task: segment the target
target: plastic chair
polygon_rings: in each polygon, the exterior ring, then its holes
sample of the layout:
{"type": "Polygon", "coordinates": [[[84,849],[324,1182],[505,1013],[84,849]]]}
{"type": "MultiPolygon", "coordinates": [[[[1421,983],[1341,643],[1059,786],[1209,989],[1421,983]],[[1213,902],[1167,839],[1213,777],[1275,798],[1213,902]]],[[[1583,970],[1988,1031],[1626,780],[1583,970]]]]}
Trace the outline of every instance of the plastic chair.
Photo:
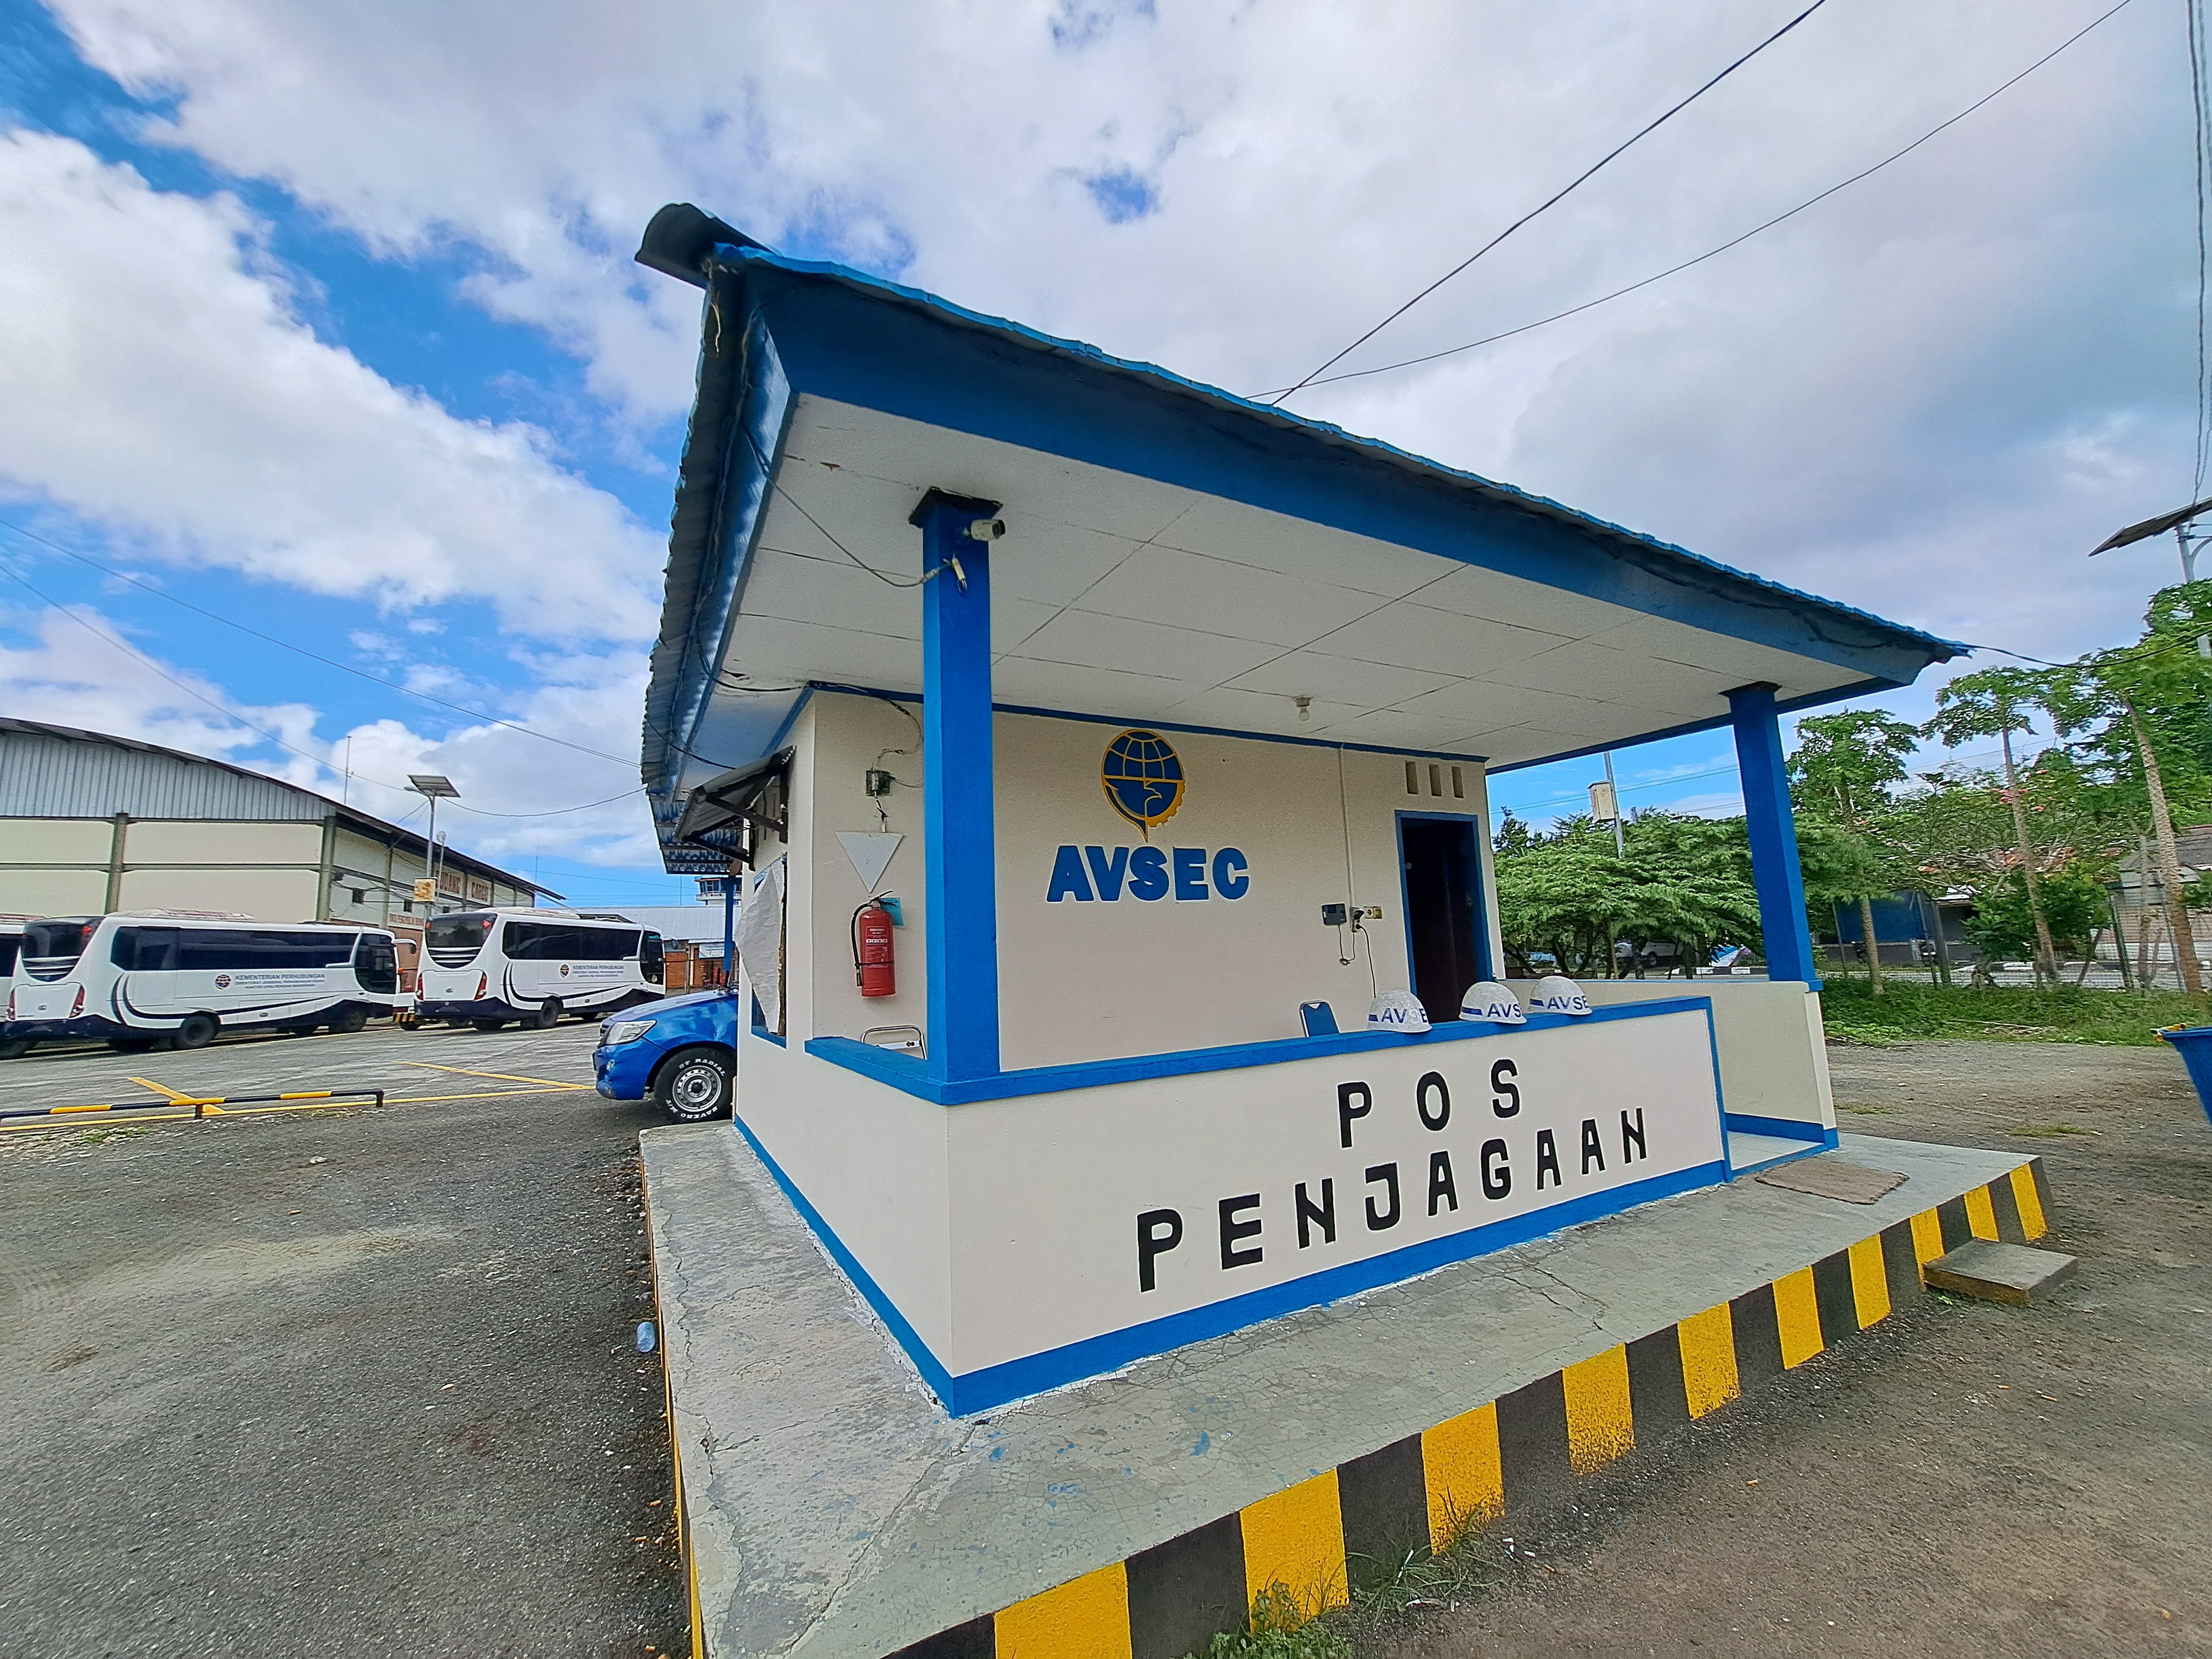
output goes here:
{"type": "Polygon", "coordinates": [[[1339,1034],[1340,1030],[1331,1005],[1327,1000],[1300,1003],[1299,1012],[1304,1035],[1310,1036],[1339,1034]]]}

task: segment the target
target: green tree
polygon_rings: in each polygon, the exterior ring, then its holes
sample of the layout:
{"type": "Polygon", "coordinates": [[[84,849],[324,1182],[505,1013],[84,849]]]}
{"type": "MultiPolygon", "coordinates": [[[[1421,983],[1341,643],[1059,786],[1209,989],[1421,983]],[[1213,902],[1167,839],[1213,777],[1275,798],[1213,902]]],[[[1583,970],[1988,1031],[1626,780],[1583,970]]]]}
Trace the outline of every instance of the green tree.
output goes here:
{"type": "Polygon", "coordinates": [[[2017,842],[2019,865],[2035,936],[2038,981],[2056,986],[2059,973],[2050,923],[2042,905],[2038,854],[2032,838],[2012,744],[2013,733],[2033,731],[2031,711],[2041,707],[2047,697],[2046,676],[2024,669],[2001,665],[1962,676],[1937,690],[1936,712],[1922,732],[1955,750],[1971,739],[1996,737],[2001,744],[2008,800],[2017,842]]]}
{"type": "Polygon", "coordinates": [[[1609,830],[1583,815],[1560,821],[1550,835],[1499,835],[1495,848],[1501,932],[1508,955],[1519,974],[1539,973],[1547,957],[1559,972],[1578,976],[1617,971],[1615,943],[1626,941],[1640,961],[1645,945],[1662,941],[1677,944],[1686,959],[1703,958],[1718,944],[1749,941],[1758,937],[1758,908],[1742,820],[1713,822],[1661,812],[1643,812],[1624,826],[1625,856],[1616,853],[1609,830]]]}
{"type": "MultiPolygon", "coordinates": [[[[1814,871],[1808,871],[1808,887],[1830,896],[1856,899],[1874,995],[1883,994],[1872,900],[1899,887],[1899,874],[1876,835],[1877,821],[1892,803],[1891,788],[1908,777],[1907,762],[1919,742],[1919,728],[1879,710],[1859,709],[1800,720],[1790,773],[1797,811],[1815,827],[1814,871]],[[1820,832],[1820,826],[1850,837],[1855,847],[1820,832]]],[[[1804,866],[1807,836],[1801,831],[1801,867],[1804,866]]]]}
{"type": "Polygon", "coordinates": [[[2206,702],[2212,694],[2212,663],[2203,653],[2203,639],[2212,632],[2212,580],[2166,588],[2154,596],[2146,617],[2145,634],[2134,647],[2089,653],[2048,675],[2044,702],[2062,736],[2079,738],[2076,749],[2123,789],[2140,787],[2142,809],[2156,842],[2169,932],[2183,988],[2193,996],[2203,990],[2188,911],[2188,893],[2174,836],[2176,799],[2195,807],[2212,793],[2212,727],[2207,727],[2206,702]]]}

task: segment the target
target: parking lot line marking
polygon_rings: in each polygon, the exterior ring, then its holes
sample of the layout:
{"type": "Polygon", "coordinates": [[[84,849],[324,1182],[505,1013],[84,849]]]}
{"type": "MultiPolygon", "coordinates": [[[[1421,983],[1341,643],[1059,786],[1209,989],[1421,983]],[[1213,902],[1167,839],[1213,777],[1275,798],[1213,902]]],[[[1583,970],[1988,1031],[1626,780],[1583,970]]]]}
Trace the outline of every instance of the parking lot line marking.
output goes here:
{"type": "Polygon", "coordinates": [[[436,1065],[428,1062],[401,1060],[400,1064],[438,1070],[462,1075],[488,1078],[501,1080],[536,1084],[562,1089],[592,1086],[549,1079],[436,1065]]]}
{"type": "MultiPolygon", "coordinates": [[[[586,1085],[561,1085],[542,1087],[425,1097],[387,1097],[384,1104],[425,1103],[505,1097],[559,1092],[585,1092],[592,1087],[586,1085]]],[[[329,1091],[322,1091],[315,1097],[283,1097],[297,1104],[233,1107],[227,1109],[206,1107],[208,1115],[241,1115],[338,1109],[368,1103],[324,1098],[329,1091]]],[[[0,1133],[66,1126],[54,1121],[60,1113],[79,1114],[114,1109],[111,1104],[63,1108],[46,1118],[0,1125],[0,1133]]],[[[193,1113],[185,1111],[140,1112],[119,1121],[136,1123],[192,1120],[193,1113]]],[[[201,1105],[189,1097],[178,1097],[174,1103],[184,1106],[201,1105]]]]}
{"type": "Polygon", "coordinates": [[[145,1078],[132,1076],[125,1080],[146,1088],[152,1092],[167,1097],[173,1101],[180,1103],[186,1101],[189,1097],[171,1088],[145,1078]]]}

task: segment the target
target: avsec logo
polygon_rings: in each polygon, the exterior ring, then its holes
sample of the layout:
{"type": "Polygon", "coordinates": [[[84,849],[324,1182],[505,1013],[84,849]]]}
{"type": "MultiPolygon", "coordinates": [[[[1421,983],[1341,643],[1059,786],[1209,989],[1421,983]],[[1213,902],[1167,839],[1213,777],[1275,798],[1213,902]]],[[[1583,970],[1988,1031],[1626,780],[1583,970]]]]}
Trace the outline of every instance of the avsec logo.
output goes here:
{"type": "MultiPolygon", "coordinates": [[[[1140,902],[1242,899],[1251,887],[1246,857],[1238,848],[1157,848],[1146,844],[1136,848],[1060,846],[1048,884],[1047,902],[1116,902],[1126,895],[1140,902]]],[[[1133,728],[1120,734],[1109,744],[1101,768],[1102,786],[1115,812],[1139,829],[1148,844],[1150,830],[1172,817],[1182,803],[1186,784],[1180,759],[1167,741],[1156,732],[1133,728]]]]}
{"type": "Polygon", "coordinates": [[[1174,816],[1182,803],[1186,785],[1179,757],[1164,738],[1152,731],[1132,729],[1117,735],[1107,747],[1102,765],[1102,785],[1115,811],[1140,830],[1148,842],[1149,830],[1174,816]]]}

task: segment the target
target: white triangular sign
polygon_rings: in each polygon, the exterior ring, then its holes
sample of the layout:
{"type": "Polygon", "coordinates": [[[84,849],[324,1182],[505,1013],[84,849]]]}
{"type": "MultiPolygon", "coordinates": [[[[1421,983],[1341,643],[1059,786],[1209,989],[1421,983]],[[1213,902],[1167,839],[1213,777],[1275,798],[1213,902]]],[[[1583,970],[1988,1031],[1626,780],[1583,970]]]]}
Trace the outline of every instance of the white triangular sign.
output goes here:
{"type": "Polygon", "coordinates": [[[869,895],[876,892],[890,860],[904,837],[899,833],[838,832],[838,839],[869,895]]]}

